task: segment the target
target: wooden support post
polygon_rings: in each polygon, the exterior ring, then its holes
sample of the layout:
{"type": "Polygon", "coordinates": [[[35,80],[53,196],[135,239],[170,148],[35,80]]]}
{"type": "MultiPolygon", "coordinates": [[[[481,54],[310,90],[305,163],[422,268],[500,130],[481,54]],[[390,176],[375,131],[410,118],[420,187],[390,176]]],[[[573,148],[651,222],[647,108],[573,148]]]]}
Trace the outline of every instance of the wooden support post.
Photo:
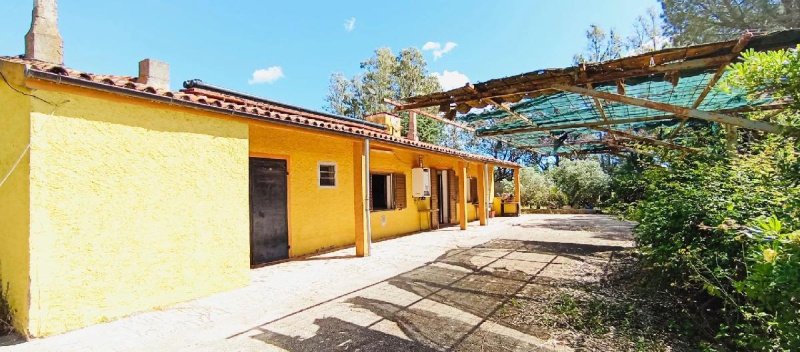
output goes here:
{"type": "Polygon", "coordinates": [[[521,215],[521,181],[520,183],[521,169],[515,167],[513,176],[514,180],[514,200],[516,203],[517,216],[521,215]]]}
{"type": "Polygon", "coordinates": [[[356,256],[361,257],[365,257],[370,255],[371,230],[370,226],[369,197],[369,179],[368,175],[369,165],[369,140],[354,142],[353,152],[354,162],[354,194],[355,238],[356,256]]]}
{"type": "Polygon", "coordinates": [[[480,225],[483,226],[487,225],[487,219],[488,217],[486,205],[487,192],[486,183],[486,165],[481,163],[478,167],[477,189],[478,193],[478,206],[477,211],[480,225]]]}
{"type": "Polygon", "coordinates": [[[560,90],[597,98],[618,102],[630,105],[643,107],[672,113],[680,116],[694,118],[738,126],[743,128],[791,136],[796,136],[800,135],[800,129],[795,128],[788,126],[782,126],[766,122],[746,119],[714,112],[710,112],[663,103],[616,94],[580,87],[561,84],[557,84],[552,87],[560,90]]]}
{"type": "Polygon", "coordinates": [[[467,230],[467,205],[466,192],[468,188],[467,168],[467,164],[464,162],[459,162],[457,171],[458,187],[458,213],[460,224],[461,230],[467,230]]]}

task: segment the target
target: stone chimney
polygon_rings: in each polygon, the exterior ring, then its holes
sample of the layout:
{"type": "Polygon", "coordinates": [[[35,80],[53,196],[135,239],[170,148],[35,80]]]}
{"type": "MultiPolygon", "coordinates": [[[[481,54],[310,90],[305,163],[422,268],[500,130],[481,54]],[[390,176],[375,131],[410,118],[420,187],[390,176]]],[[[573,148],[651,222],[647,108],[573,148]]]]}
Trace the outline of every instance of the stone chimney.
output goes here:
{"type": "Polygon", "coordinates": [[[169,63],[159,61],[151,59],[145,59],[139,62],[139,73],[137,83],[142,83],[148,85],[157,89],[168,90],[170,89],[170,84],[169,63]]]}
{"type": "Polygon", "coordinates": [[[31,27],[25,37],[25,58],[32,59],[59,65],[63,65],[63,41],[58,29],[58,22],[57,0],[35,0],[33,10],[31,27]]]}

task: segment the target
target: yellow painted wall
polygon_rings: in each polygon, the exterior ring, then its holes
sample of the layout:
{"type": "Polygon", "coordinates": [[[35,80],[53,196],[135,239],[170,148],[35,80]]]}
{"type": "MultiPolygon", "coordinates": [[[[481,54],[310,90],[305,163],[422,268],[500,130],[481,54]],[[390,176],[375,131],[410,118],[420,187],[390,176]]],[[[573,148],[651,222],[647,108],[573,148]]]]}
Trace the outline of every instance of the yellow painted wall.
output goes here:
{"type": "MultiPolygon", "coordinates": [[[[28,321],[29,289],[29,204],[29,184],[30,156],[27,149],[30,138],[30,98],[12,90],[4,83],[0,81],[0,279],[0,287],[7,295],[14,314],[14,325],[20,331],[25,331],[28,321]]],[[[0,61],[0,71],[16,89],[23,90],[23,66],[0,61]]]]}
{"type": "Polygon", "coordinates": [[[373,149],[370,155],[370,173],[404,173],[406,180],[406,191],[407,207],[403,209],[372,211],[370,217],[373,240],[377,240],[429,229],[430,225],[429,213],[423,210],[430,210],[430,198],[422,200],[412,198],[412,180],[411,169],[417,165],[417,157],[422,154],[399,150],[387,150],[373,149]]]}
{"type": "Polygon", "coordinates": [[[131,104],[73,94],[37,90],[34,94],[61,105],[56,109],[39,101],[34,102],[31,116],[30,203],[31,300],[29,330],[32,335],[40,336],[58,333],[133,313],[243,286],[249,282],[248,129],[246,124],[201,116],[186,111],[131,104]]]}
{"type": "Polygon", "coordinates": [[[287,159],[288,172],[290,257],[310,254],[327,249],[341,247],[353,244],[355,240],[355,231],[353,163],[353,147],[354,140],[293,129],[281,128],[273,125],[253,124],[250,128],[250,152],[252,156],[287,159]],[[337,166],[337,185],[333,188],[318,187],[318,162],[335,162],[337,166]]]}

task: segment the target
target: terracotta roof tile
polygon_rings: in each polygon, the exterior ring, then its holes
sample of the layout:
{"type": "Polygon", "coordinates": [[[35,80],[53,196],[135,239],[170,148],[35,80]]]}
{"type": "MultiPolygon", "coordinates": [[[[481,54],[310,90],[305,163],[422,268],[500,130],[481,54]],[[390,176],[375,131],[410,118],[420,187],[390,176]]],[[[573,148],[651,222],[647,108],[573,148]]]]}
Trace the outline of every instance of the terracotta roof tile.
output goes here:
{"type": "Polygon", "coordinates": [[[111,75],[101,75],[77,71],[65,67],[19,57],[0,57],[0,61],[12,62],[26,65],[30,70],[60,75],[76,79],[163,97],[190,102],[194,104],[237,111],[258,116],[260,120],[269,121],[284,121],[299,125],[311,126],[320,129],[347,133],[354,135],[370,137],[378,141],[384,141],[424,150],[432,151],[478,161],[490,162],[495,164],[514,167],[520,165],[484,156],[467,153],[462,151],[391,135],[380,129],[355,122],[338,119],[328,116],[286,106],[269,104],[261,101],[257,101],[207,90],[195,88],[183,89],[176,92],[158,89],[138,82],[136,77],[111,75]]]}

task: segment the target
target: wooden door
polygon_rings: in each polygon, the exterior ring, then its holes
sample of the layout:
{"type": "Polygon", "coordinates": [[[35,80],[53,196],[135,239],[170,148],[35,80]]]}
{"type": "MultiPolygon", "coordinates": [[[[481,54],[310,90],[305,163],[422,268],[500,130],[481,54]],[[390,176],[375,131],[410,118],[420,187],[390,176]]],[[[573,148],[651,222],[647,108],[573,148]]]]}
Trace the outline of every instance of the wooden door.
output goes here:
{"type": "Polygon", "coordinates": [[[430,216],[431,224],[431,228],[438,229],[440,225],[440,212],[441,206],[439,203],[439,178],[437,170],[431,168],[430,171],[431,196],[430,198],[431,218],[430,216]]]}
{"type": "Polygon", "coordinates": [[[447,170],[448,180],[448,188],[449,200],[448,204],[449,208],[449,216],[450,224],[457,224],[458,222],[457,206],[459,199],[459,191],[458,182],[460,182],[454,170],[447,170]]]}
{"type": "Polygon", "coordinates": [[[250,206],[251,214],[250,218],[251,228],[250,242],[251,252],[251,266],[289,258],[287,195],[287,165],[285,160],[256,158],[250,158],[250,206]]]}

